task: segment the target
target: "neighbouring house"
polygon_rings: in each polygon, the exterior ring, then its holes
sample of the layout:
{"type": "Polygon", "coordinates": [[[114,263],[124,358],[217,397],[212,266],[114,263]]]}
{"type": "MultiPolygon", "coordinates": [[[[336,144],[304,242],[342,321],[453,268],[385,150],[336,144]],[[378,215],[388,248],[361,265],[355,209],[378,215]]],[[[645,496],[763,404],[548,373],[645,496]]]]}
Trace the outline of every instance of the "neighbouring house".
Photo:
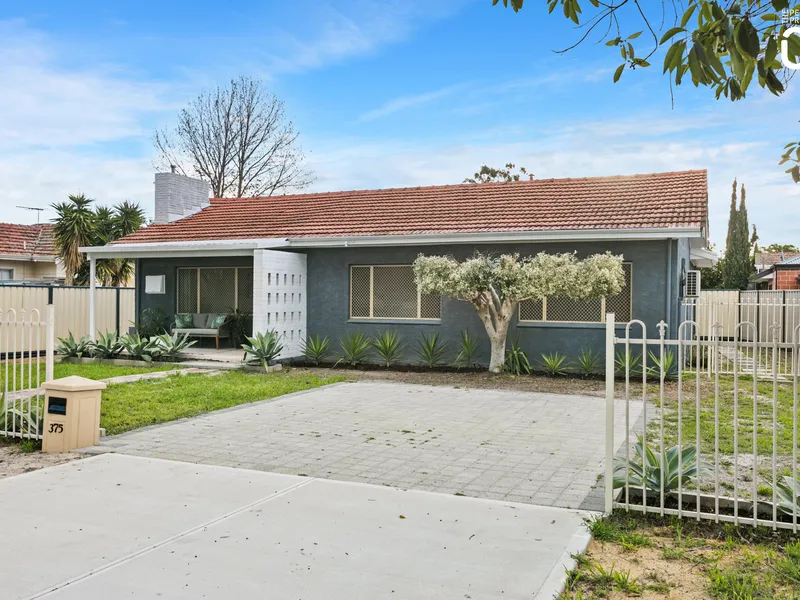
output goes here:
{"type": "Polygon", "coordinates": [[[477,250],[528,255],[540,252],[575,252],[580,256],[607,251],[625,256],[626,286],[618,296],[584,302],[556,297],[522,303],[509,335],[533,357],[555,350],[574,358],[583,348],[604,349],[604,313],[614,312],[618,321],[642,320],[650,337],[658,337],[657,324],[663,319],[669,326],[667,337],[675,337],[681,313],[681,298],[687,270],[714,265],[715,256],[708,248],[708,199],[706,170],[638,175],[316,193],[258,198],[210,198],[207,183],[172,173],[158,173],[155,179],[155,223],[108,246],[84,248],[93,267],[97,258],[135,258],[137,315],[147,308],[161,308],[170,324],[177,315],[198,315],[194,321],[235,309],[252,313],[254,331],[277,330],[285,339],[284,357],[298,356],[306,335],[330,336],[335,348],[346,333],[359,330],[369,335],[395,328],[408,344],[405,355],[412,360],[415,343],[423,332],[438,332],[454,351],[465,328],[481,341],[486,363],[490,349],[483,326],[469,303],[418,294],[410,265],[419,254],[449,254],[463,260],[477,250]]]}
{"type": "Polygon", "coordinates": [[[800,290],[800,253],[788,253],[759,253],[756,258],[757,273],[750,279],[757,289],[770,290],[800,290]]]}
{"type": "Polygon", "coordinates": [[[11,282],[63,282],[65,273],[56,253],[53,237],[53,225],[47,224],[28,225],[0,223],[0,283],[11,282]]]}

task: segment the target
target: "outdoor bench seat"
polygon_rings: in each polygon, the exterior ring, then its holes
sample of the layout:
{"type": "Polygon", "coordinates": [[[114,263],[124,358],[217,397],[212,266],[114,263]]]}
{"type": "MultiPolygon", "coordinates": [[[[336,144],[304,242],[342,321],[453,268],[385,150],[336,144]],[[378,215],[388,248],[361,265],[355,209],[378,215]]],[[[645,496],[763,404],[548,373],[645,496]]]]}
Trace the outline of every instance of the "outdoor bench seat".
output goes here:
{"type": "Polygon", "coordinates": [[[216,343],[216,348],[219,349],[219,340],[229,338],[229,329],[224,314],[210,313],[199,313],[195,314],[177,314],[173,325],[171,329],[172,333],[191,337],[206,338],[214,338],[216,343]],[[219,324],[215,327],[215,322],[219,324]],[[187,325],[191,322],[191,326],[187,325]]]}

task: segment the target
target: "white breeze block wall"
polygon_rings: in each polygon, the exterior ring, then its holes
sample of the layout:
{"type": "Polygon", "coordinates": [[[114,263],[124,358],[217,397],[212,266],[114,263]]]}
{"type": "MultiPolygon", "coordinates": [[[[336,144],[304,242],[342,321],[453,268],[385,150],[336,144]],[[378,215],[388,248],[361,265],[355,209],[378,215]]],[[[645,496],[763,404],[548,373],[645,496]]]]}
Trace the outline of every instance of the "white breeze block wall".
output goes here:
{"type": "Polygon", "coordinates": [[[254,332],[276,331],[281,337],[284,348],[279,358],[294,358],[302,355],[301,347],[307,333],[306,325],[307,321],[306,268],[306,254],[269,250],[255,250],[253,282],[254,286],[253,309],[253,322],[254,332]]]}

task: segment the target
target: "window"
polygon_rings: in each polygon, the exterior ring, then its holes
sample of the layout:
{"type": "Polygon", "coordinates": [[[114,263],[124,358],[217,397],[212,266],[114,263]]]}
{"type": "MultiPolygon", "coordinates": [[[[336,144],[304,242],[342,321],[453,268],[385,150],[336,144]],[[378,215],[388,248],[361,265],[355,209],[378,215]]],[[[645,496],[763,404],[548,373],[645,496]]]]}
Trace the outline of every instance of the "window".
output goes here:
{"type": "Polygon", "coordinates": [[[350,316],[354,319],[439,319],[441,315],[441,304],[439,295],[420,294],[417,288],[412,267],[408,265],[381,265],[379,266],[352,266],[350,284],[350,316]]]}
{"type": "Polygon", "coordinates": [[[519,303],[519,322],[571,322],[600,323],[604,322],[606,312],[615,312],[615,319],[619,322],[631,321],[632,315],[632,263],[622,263],[625,276],[625,283],[620,293],[614,296],[584,301],[573,300],[565,297],[549,297],[542,300],[527,300],[519,303]]]}
{"type": "Polygon", "coordinates": [[[0,269],[0,281],[9,281],[14,279],[14,269],[10,268],[0,269]]]}
{"type": "Polygon", "coordinates": [[[156,295],[165,293],[165,275],[149,275],[145,277],[145,294],[149,295],[156,294],[156,295]]]}
{"type": "Polygon", "coordinates": [[[223,267],[219,268],[178,268],[177,273],[177,313],[227,313],[236,308],[245,313],[252,313],[253,305],[253,269],[242,267],[223,267]]]}

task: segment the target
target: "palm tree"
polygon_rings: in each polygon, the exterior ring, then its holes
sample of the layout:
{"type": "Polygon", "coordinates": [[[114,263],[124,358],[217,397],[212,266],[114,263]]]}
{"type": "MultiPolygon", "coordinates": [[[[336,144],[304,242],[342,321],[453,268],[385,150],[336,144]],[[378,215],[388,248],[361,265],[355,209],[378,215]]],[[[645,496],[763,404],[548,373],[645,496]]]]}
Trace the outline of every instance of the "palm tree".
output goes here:
{"type": "Polygon", "coordinates": [[[93,200],[87,198],[82,194],[69,195],[67,202],[56,203],[51,206],[58,213],[55,219],[54,236],[56,248],[65,270],[67,285],[72,285],[76,275],[85,259],[79,251],[79,247],[92,245],[94,241],[96,232],[96,213],[90,208],[93,200]]]}

